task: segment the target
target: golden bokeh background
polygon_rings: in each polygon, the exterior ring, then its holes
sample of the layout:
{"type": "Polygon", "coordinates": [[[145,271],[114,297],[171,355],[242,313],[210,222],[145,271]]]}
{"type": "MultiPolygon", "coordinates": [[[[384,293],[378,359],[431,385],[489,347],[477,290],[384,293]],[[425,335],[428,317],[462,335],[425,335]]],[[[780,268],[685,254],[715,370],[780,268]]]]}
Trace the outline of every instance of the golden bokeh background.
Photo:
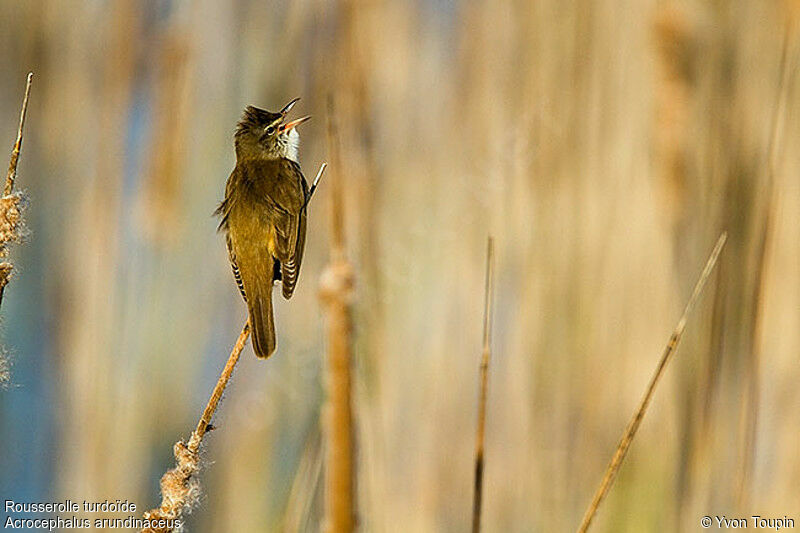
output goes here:
{"type": "Polygon", "coordinates": [[[465,531],[470,523],[486,236],[497,239],[496,309],[487,424],[484,531],[574,531],[719,233],[729,231],[728,245],[596,523],[595,532],[695,531],[703,515],[800,517],[799,411],[800,407],[800,115],[798,3],[785,1],[511,0],[323,1],[193,0],[0,1],[0,150],[13,144],[26,73],[35,73],[17,184],[28,196],[26,241],[11,253],[16,270],[0,310],[2,343],[12,364],[10,382],[0,392],[0,498],[19,501],[129,499],[144,510],[158,503],[158,477],[173,464],[172,444],[189,435],[246,316],[212,215],[234,162],[232,132],[245,104],[277,109],[299,95],[298,113],[315,115],[302,129],[301,163],[309,179],[328,155],[325,127],[332,108],[341,137],[343,173],[326,175],[311,207],[306,256],[298,290],[289,303],[277,294],[278,353],[258,362],[247,347],[203,451],[202,498],[188,519],[189,532],[317,531],[322,511],[320,411],[324,398],[323,317],[317,295],[318,280],[327,259],[330,180],[345,180],[349,255],[356,269],[355,409],[358,446],[358,509],[362,531],[465,531]]]}

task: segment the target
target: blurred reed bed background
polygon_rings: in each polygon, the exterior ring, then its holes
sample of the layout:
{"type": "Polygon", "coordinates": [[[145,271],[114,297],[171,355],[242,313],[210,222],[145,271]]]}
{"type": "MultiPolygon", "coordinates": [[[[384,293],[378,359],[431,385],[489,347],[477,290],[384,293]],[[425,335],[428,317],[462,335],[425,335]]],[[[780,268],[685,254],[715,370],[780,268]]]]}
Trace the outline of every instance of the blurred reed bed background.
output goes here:
{"type": "MultiPolygon", "coordinates": [[[[694,530],[703,514],[791,515],[800,509],[798,436],[800,321],[800,161],[797,2],[605,1],[572,2],[197,1],[0,2],[0,147],[13,145],[26,72],[36,72],[17,184],[28,196],[28,242],[11,254],[17,270],[2,307],[2,341],[13,363],[10,387],[0,391],[0,496],[15,499],[133,499],[142,511],[158,502],[158,478],[172,464],[171,445],[193,427],[245,317],[212,214],[234,162],[232,131],[245,104],[277,109],[296,96],[315,119],[302,128],[301,164],[310,178],[326,154],[325,125],[329,98],[336,104],[347,193],[348,248],[357,276],[355,413],[358,445],[358,506],[363,531],[460,531],[469,528],[486,235],[496,239],[495,329],[487,415],[483,526],[485,531],[567,531],[576,527],[719,232],[730,232],[726,251],[595,526],[596,531],[694,530]]],[[[189,518],[189,531],[316,531],[322,507],[320,421],[323,326],[317,290],[329,243],[325,180],[310,214],[306,261],[295,298],[277,304],[278,354],[264,364],[246,350],[205,449],[202,502],[189,518]]]]}

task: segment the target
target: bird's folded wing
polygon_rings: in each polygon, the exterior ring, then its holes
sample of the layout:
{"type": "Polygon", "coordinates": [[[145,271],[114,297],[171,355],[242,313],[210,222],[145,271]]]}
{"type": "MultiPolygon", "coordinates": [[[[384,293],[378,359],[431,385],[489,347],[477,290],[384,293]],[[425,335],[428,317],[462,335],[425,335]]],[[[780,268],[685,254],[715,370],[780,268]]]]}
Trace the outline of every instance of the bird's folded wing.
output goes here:
{"type": "Polygon", "coordinates": [[[307,220],[307,215],[304,208],[300,215],[295,250],[294,255],[291,260],[281,264],[282,272],[282,291],[284,298],[289,299],[292,295],[297,282],[303,257],[307,220]]]}
{"type": "Polygon", "coordinates": [[[303,177],[298,165],[290,160],[278,160],[257,162],[252,163],[253,167],[247,170],[254,176],[269,176],[269,179],[253,179],[251,183],[258,198],[266,204],[268,216],[275,231],[275,255],[281,263],[291,261],[295,254],[300,216],[305,200],[305,193],[302,183],[303,177]]]}

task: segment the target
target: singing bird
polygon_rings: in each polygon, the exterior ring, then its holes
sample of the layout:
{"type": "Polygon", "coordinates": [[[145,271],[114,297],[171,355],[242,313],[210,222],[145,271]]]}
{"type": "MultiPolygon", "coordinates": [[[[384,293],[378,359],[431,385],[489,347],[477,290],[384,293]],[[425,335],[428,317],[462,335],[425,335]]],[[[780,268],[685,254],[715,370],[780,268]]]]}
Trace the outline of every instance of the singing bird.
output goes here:
{"type": "Polygon", "coordinates": [[[299,136],[296,127],[310,118],[309,115],[286,123],[286,116],[300,98],[295,98],[277,114],[248,105],[236,129],[235,138],[236,166],[226,182],[225,197],[215,213],[221,217],[219,229],[225,232],[228,251],[234,277],[247,305],[255,354],[260,358],[268,358],[276,349],[276,338],[273,314],[272,293],[273,284],[281,281],[283,298],[290,299],[297,283],[303,256],[307,221],[306,206],[309,196],[309,188],[298,161],[299,136]]]}

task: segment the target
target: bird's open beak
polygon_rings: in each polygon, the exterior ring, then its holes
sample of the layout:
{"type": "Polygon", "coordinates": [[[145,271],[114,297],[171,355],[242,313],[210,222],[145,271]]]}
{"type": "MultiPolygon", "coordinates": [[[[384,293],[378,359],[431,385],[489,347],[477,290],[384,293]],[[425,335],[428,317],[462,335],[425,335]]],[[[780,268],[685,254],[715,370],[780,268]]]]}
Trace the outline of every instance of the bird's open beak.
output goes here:
{"type": "MultiPolygon", "coordinates": [[[[311,118],[311,116],[306,116],[289,122],[278,125],[278,131],[281,133],[288,131],[292,129],[311,118]]],[[[299,97],[289,102],[280,112],[285,118],[286,116],[294,106],[300,99],[299,97]]]]}
{"type": "Polygon", "coordinates": [[[290,101],[280,112],[283,116],[286,116],[294,106],[300,99],[299,97],[290,101]]]}
{"type": "Polygon", "coordinates": [[[290,130],[294,128],[304,122],[308,120],[313,117],[309,116],[305,116],[287,123],[278,126],[279,132],[285,132],[290,130]]]}

